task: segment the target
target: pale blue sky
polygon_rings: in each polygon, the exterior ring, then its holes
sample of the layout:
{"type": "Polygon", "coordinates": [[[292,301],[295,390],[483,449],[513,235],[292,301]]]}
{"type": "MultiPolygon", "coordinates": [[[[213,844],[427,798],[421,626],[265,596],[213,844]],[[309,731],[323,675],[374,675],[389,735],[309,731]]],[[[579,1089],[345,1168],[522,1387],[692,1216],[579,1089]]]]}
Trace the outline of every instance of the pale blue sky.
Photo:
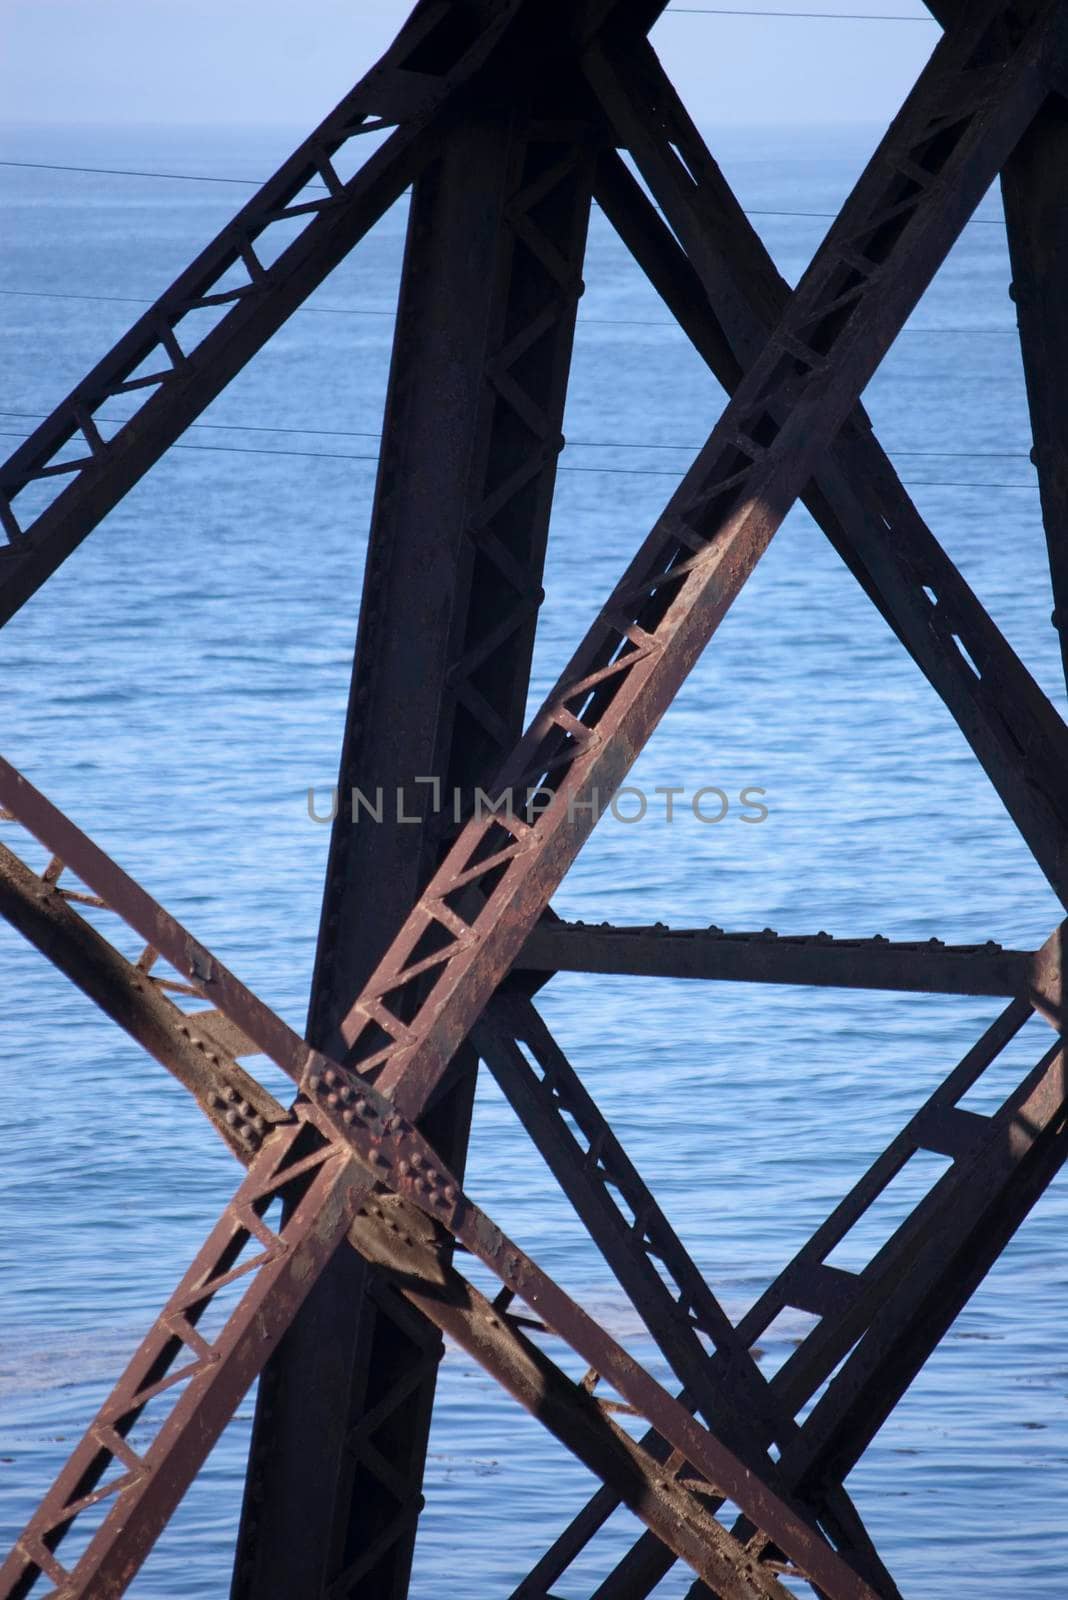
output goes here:
{"type": "MultiPolygon", "coordinates": [[[[169,0],[0,0],[0,114],[5,122],[59,123],[276,124],[313,125],[385,47],[410,5],[401,0],[169,0]]],[[[690,15],[665,15],[654,33],[656,45],[698,122],[703,124],[885,122],[893,113],[933,46],[938,29],[927,23],[690,15]]],[[[916,0],[737,0],[738,7],[927,15],[916,0]]]]}

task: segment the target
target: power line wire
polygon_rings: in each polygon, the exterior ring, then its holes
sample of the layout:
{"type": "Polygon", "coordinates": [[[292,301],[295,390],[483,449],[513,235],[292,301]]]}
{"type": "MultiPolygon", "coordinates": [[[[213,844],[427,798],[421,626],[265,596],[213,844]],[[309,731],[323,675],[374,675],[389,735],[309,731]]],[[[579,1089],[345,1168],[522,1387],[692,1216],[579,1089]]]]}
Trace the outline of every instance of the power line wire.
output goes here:
{"type": "MultiPolygon", "coordinates": [[[[378,462],[378,454],[361,455],[345,452],[310,451],[253,447],[184,444],[176,443],[169,449],[214,453],[245,453],[314,459],[351,460],[365,462],[378,462]]],[[[678,480],[680,473],[669,469],[585,466],[564,464],[557,470],[573,473],[670,477],[678,480]]],[[[1036,483],[1008,483],[967,480],[959,481],[927,480],[903,480],[907,486],[949,487],[957,488],[1022,490],[1038,488],[1036,483]]],[[[24,440],[30,435],[0,430],[0,437],[24,440]]]]}
{"type": "Polygon", "coordinates": [[[767,18],[791,18],[803,20],[835,20],[922,23],[932,25],[934,18],[897,14],[849,13],[835,12],[811,12],[670,6],[665,9],[664,15],[704,15],[767,18]]]}
{"type": "MultiPolygon", "coordinates": [[[[145,297],[98,295],[51,291],[30,291],[0,287],[0,297],[41,298],[99,303],[150,305],[155,302],[145,297]]],[[[651,327],[667,328],[679,332],[683,331],[677,322],[669,319],[635,318],[601,318],[580,314],[579,322],[584,325],[651,327]]],[[[1015,326],[1007,325],[1003,327],[906,327],[900,331],[906,335],[934,334],[1016,334],[1015,326]]],[[[323,314],[395,318],[395,311],[374,308],[319,306],[305,303],[296,310],[323,314]]]]}
{"type": "MultiPolygon", "coordinates": [[[[258,188],[263,186],[265,180],[227,176],[148,171],[137,169],[118,169],[68,164],[7,160],[0,160],[0,167],[19,169],[63,172],[90,175],[108,175],[190,182],[235,184],[258,188]]],[[[743,208],[747,216],[801,218],[821,220],[834,220],[839,213],[831,212],[785,209],[743,208]]],[[[971,217],[967,223],[1002,226],[1002,219],[994,217],[971,217]]],[[[311,181],[304,188],[326,191],[326,185],[311,181]]]]}
{"type": "MultiPolygon", "coordinates": [[[[381,439],[381,430],[366,430],[296,427],[285,425],[274,426],[262,424],[227,424],[207,422],[192,422],[191,427],[218,431],[255,432],[289,435],[381,439]]],[[[704,446],[692,442],[674,443],[619,440],[590,440],[569,438],[566,443],[572,448],[647,450],[675,450],[694,455],[704,446]]],[[[1031,460],[1027,451],[1004,452],[982,451],[934,451],[896,450],[893,457],[903,459],[984,459],[1031,460]]],[[[47,413],[18,410],[0,410],[0,418],[34,421],[46,419],[47,413]]],[[[94,420],[122,424],[131,421],[137,415],[122,417],[98,411],[94,420]]]]}
{"type": "MultiPolygon", "coordinates": [[[[155,302],[145,297],[99,295],[52,291],[32,291],[4,288],[0,288],[0,295],[6,296],[109,303],[151,305],[155,302]]],[[[341,315],[395,317],[394,310],[370,308],[350,308],[308,305],[304,304],[296,309],[341,315]]],[[[674,326],[674,324],[666,322],[655,325],[674,326]]]]}
{"type": "MultiPolygon", "coordinates": [[[[0,159],[0,166],[19,169],[40,170],[85,174],[108,175],[192,182],[205,182],[262,187],[262,180],[223,176],[151,171],[134,169],[118,169],[79,165],[0,159]]],[[[326,184],[310,182],[306,187],[326,190],[326,184]]]]}

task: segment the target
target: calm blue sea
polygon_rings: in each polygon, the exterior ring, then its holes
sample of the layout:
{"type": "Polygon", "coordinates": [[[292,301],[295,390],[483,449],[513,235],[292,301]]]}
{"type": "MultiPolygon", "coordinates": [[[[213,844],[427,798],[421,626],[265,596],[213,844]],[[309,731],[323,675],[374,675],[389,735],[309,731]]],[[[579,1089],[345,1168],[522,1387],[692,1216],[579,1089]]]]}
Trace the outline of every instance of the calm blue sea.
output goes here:
{"type": "MultiPolygon", "coordinates": [[[[4,751],[296,1027],[305,1019],[328,830],[308,820],[306,791],[335,781],[405,220],[400,205],[0,636],[4,751]]],[[[810,520],[792,514],[641,760],[635,784],[764,788],[768,820],[746,827],[735,809],[717,826],[654,807],[639,826],[604,820],[555,900],[561,914],[592,920],[1037,945],[1057,921],[1055,901],[950,719],[810,520]]],[[[999,1009],[981,1000],[560,976],[542,995],[544,1012],[729,1310],[743,1311],[999,1009]]],[[[0,1162],[0,1533],[6,1546],[56,1470],[235,1184],[235,1166],[178,1087],[12,932],[1,929],[0,1162]]],[[[1063,1597],[1068,1591],[1068,1365],[1063,1342],[1068,1191],[1050,1191],[849,1482],[906,1596],[1063,1597]]],[[[999,202],[989,195],[865,398],[921,509],[1041,683],[1062,704],[999,202]]],[[[599,215],[594,216],[535,671],[540,697],[717,415],[722,396],[599,215]]],[[[1,166],[0,443],[8,447],[77,380],[247,196],[246,186],[1,166]]],[[[442,1369],[414,1584],[416,1595],[505,1596],[592,1487],[586,1473],[458,1352],[442,1369]]],[[[470,1169],[472,1191],[539,1259],[659,1372],[635,1317],[490,1081],[479,1092],[470,1169]]],[[[714,146],[785,274],[795,280],[876,140],[874,129],[709,131],[714,146]]],[[[6,129],[5,160],[255,179],[272,171],[298,130],[6,129]]],[[[225,1591],[252,1403],[248,1400],[134,1587],[143,1600],[217,1600],[225,1591]]],[[[560,1594],[588,1595],[635,1527],[622,1516],[560,1594]]],[[[776,1327],[763,1359],[779,1362],[802,1326],[776,1327]]],[[[861,1261],[875,1242],[875,1220],[856,1242],[861,1261]]],[[[676,1571],[659,1592],[678,1597],[687,1579],[676,1571]]]]}

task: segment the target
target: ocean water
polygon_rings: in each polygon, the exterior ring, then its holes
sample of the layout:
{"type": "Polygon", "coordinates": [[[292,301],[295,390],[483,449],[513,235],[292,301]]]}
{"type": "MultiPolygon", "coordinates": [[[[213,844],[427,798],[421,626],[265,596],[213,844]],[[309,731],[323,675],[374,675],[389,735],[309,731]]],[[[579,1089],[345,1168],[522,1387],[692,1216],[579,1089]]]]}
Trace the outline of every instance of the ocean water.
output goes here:
{"type": "MultiPolygon", "coordinates": [[[[308,820],[306,791],[335,781],[405,220],[400,204],[0,636],[4,752],[296,1027],[305,1019],[328,830],[308,820]]],[[[634,770],[635,785],[764,789],[767,821],[746,827],[736,806],[715,826],[655,804],[639,825],[604,819],[554,900],[562,915],[593,920],[1038,945],[1057,921],[1056,902],[951,720],[803,510],[790,517],[634,770]]],[[[995,1000],[560,976],[538,998],[546,1017],[728,1309],[740,1315],[997,1012],[995,1000]]],[[[0,1165],[0,1537],[8,1544],[60,1464],[235,1185],[235,1165],[176,1085],[11,931],[0,930],[3,1161],[0,1165]]],[[[1063,1596],[1068,1586],[1068,1368],[1063,1349],[1066,1189],[1053,1185],[848,1482],[905,1596],[1063,1596]]],[[[999,201],[989,195],[864,398],[930,524],[1047,692],[1063,706],[999,201]]],[[[718,415],[723,397],[598,213],[593,220],[532,692],[536,704],[718,415]]],[[[0,443],[13,447],[246,198],[243,185],[0,166],[7,226],[0,252],[0,443]]],[[[413,1593],[506,1596],[591,1489],[590,1476],[458,1351],[441,1371],[413,1593]]],[[[469,1172],[476,1198],[631,1348],[662,1372],[637,1319],[491,1082],[480,1084],[469,1172]]],[[[876,129],[708,131],[711,142],[783,271],[795,281],[878,136],[876,129]]],[[[270,172],[299,131],[6,129],[4,160],[254,179],[270,172]]],[[[143,1600],[205,1600],[225,1594],[251,1410],[249,1397],[132,1589],[143,1600]]],[[[637,1527],[622,1514],[557,1593],[587,1596],[637,1527]]],[[[782,1360],[802,1319],[767,1340],[764,1361],[782,1360]]],[[[658,1592],[681,1596],[689,1580],[676,1569],[658,1592]]],[[[1027,1036],[1036,1060],[1049,1035],[1036,1023],[1027,1036]]]]}

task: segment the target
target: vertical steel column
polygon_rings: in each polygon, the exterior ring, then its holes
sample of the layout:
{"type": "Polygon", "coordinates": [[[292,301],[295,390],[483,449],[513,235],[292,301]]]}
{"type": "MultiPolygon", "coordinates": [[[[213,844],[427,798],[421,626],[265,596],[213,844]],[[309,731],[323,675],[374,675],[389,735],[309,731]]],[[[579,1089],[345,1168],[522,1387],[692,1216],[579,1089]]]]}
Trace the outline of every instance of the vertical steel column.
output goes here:
{"type": "Polygon", "coordinates": [[[1068,289],[1064,268],[1068,255],[1068,103],[1057,94],[1050,97],[1003,170],[1002,183],[1015,299],[1033,435],[1032,459],[1037,467],[1054,600],[1053,625],[1058,630],[1066,680],[1068,675],[1068,430],[1064,367],[1068,349],[1068,289]]]}
{"type": "MultiPolygon", "coordinates": [[[[551,103],[489,112],[450,134],[438,161],[414,187],[398,319],[309,1023],[310,1040],[343,1056],[338,1025],[433,871],[450,831],[453,789],[469,796],[490,775],[522,727],[596,155],[586,123],[573,117],[569,88],[557,85],[551,103]],[[350,816],[353,787],[382,807],[382,822],[350,816]],[[438,779],[443,810],[434,815],[434,785],[417,779],[438,779]]],[[[289,1600],[293,1596],[404,1596],[407,1591],[441,1336],[351,1251],[342,1250],[313,1292],[262,1379],[232,1593],[241,1600],[289,1600]]],[[[453,1168],[463,1168],[476,1062],[472,1054],[423,1128],[453,1168]]]]}

